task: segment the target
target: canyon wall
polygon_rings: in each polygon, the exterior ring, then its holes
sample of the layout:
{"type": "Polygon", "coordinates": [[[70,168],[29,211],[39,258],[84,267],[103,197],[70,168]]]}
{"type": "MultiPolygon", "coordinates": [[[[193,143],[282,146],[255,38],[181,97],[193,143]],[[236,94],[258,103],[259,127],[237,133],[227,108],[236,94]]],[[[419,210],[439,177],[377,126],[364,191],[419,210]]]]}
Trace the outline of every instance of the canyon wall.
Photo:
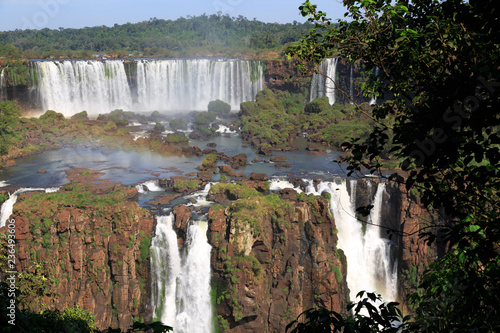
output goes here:
{"type": "MultiPolygon", "coordinates": [[[[132,200],[137,195],[137,190],[108,182],[90,187],[76,180],[54,193],[27,192],[19,195],[10,218],[15,221],[16,250],[17,249],[16,270],[26,276],[20,278],[18,300],[25,302],[24,306],[36,311],[48,309],[63,309],[78,304],[80,308],[91,312],[95,316],[97,328],[117,327],[128,329],[135,320],[140,321],[150,317],[149,311],[150,269],[148,258],[148,251],[153,230],[154,222],[152,215],[132,200]]],[[[73,176],[82,178],[87,181],[96,180],[94,171],[83,170],[73,170],[73,176]]]]}
{"type": "Polygon", "coordinates": [[[328,207],[328,201],[323,197],[301,195],[290,189],[282,190],[280,195],[272,194],[263,197],[255,195],[249,196],[244,190],[239,193],[230,188],[223,186],[210,194],[208,199],[225,204],[212,207],[209,212],[209,240],[213,247],[212,255],[213,285],[215,292],[219,327],[234,332],[283,332],[286,326],[302,312],[316,306],[343,313],[348,300],[348,293],[346,281],[347,266],[343,252],[337,248],[337,229],[328,207]]]}
{"type": "MultiPolygon", "coordinates": [[[[240,185],[219,183],[210,189],[207,199],[217,203],[209,208],[190,205],[173,206],[174,225],[180,249],[184,246],[192,216],[208,215],[208,240],[211,246],[211,291],[215,322],[221,331],[240,332],[280,332],[302,312],[313,307],[319,307],[345,314],[349,296],[346,255],[338,246],[338,226],[331,213],[329,195],[307,195],[288,187],[269,195],[267,182],[253,180],[240,185]]],[[[61,309],[76,304],[94,314],[98,328],[116,327],[127,328],[136,320],[150,321],[154,318],[151,291],[150,245],[156,222],[148,210],[139,207],[134,200],[138,190],[106,181],[96,184],[98,172],[75,168],[67,173],[72,182],[55,193],[31,192],[20,194],[11,218],[16,221],[17,257],[16,270],[40,275],[42,266],[47,280],[45,290],[27,290],[24,297],[32,309],[61,309]]],[[[397,251],[391,254],[398,267],[398,300],[402,302],[405,313],[412,312],[407,306],[407,294],[416,289],[416,282],[429,262],[443,250],[436,245],[428,246],[418,238],[418,230],[432,222],[435,214],[424,209],[414,196],[396,183],[387,183],[384,188],[380,227],[388,239],[397,244],[397,251]]],[[[373,203],[379,179],[365,178],[354,181],[356,188],[351,199],[358,207],[373,203]]],[[[367,223],[367,218],[359,214],[357,218],[367,223]]],[[[322,188],[317,181],[315,187],[322,188]]]]}

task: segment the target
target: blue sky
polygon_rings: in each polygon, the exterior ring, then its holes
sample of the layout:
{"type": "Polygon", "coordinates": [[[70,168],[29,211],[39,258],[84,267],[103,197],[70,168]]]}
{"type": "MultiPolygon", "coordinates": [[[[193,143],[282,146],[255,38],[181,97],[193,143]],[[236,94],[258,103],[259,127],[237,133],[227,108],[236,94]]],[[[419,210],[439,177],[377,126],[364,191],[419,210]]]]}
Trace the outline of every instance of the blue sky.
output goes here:
{"type": "MultiPolygon", "coordinates": [[[[305,21],[299,14],[298,8],[303,1],[299,0],[140,0],[0,0],[0,31],[20,29],[65,28],[76,28],[96,26],[101,25],[112,26],[116,23],[121,24],[129,22],[134,23],[146,20],[153,17],[160,19],[176,19],[180,17],[197,16],[205,13],[209,15],[220,11],[225,14],[236,17],[240,15],[252,19],[268,22],[290,23],[295,20],[301,22],[305,21]]],[[[312,0],[311,2],[317,4],[319,9],[326,12],[331,19],[343,18],[344,11],[340,0],[312,0]]]]}

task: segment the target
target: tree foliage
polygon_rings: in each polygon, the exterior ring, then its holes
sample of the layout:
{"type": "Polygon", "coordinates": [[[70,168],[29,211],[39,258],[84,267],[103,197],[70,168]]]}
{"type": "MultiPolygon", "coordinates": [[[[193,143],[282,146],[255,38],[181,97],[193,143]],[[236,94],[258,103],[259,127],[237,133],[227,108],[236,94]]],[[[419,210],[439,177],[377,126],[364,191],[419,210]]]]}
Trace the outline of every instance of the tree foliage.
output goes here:
{"type": "Polygon", "coordinates": [[[0,155],[5,155],[8,151],[10,146],[14,140],[15,130],[16,125],[19,123],[20,112],[19,108],[16,103],[17,102],[8,101],[6,102],[0,102],[0,155]]]}
{"type": "Polygon", "coordinates": [[[352,153],[342,161],[349,162],[349,174],[365,168],[376,174],[380,169],[380,157],[384,147],[391,146],[391,152],[402,161],[400,167],[405,173],[394,174],[390,179],[403,179],[407,189],[418,189],[422,203],[440,212],[443,225],[431,225],[420,232],[424,240],[434,242],[438,228],[448,243],[449,252],[432,264],[420,283],[423,293],[411,295],[417,310],[413,329],[429,331],[498,331],[500,327],[498,304],[500,267],[499,180],[500,167],[499,104],[500,79],[499,74],[500,37],[497,33],[500,23],[498,5],[492,0],[418,0],[414,1],[366,0],[344,0],[347,20],[334,25],[326,15],[307,0],[299,9],[316,26],[288,51],[303,61],[319,64],[325,57],[338,56],[349,63],[360,62],[370,77],[362,86],[365,94],[383,101],[369,114],[357,105],[357,110],[374,120],[371,132],[365,140],[353,140],[344,144],[352,153]]]}
{"type": "Polygon", "coordinates": [[[345,333],[366,332],[366,333],[377,332],[393,333],[402,332],[408,325],[408,317],[404,317],[400,310],[397,308],[398,303],[393,302],[386,304],[382,300],[381,296],[374,293],[368,293],[361,291],[357,296],[361,300],[348,305],[347,309],[354,314],[344,317],[338,313],[324,309],[309,309],[304,312],[294,321],[287,325],[286,332],[295,333],[318,333],[341,332],[345,333]]]}
{"type": "Polygon", "coordinates": [[[57,58],[61,57],[86,58],[92,57],[93,53],[107,53],[118,57],[135,56],[139,55],[169,57],[201,55],[226,54],[259,53],[263,51],[282,49],[287,43],[298,40],[302,34],[307,31],[309,24],[296,23],[292,24],[265,23],[255,20],[250,20],[242,16],[232,17],[220,13],[218,14],[182,17],[175,20],[166,20],[155,18],[137,23],[116,24],[111,27],[104,26],[86,27],[79,29],[63,29],[20,30],[0,32],[0,57],[15,58],[57,58]]]}

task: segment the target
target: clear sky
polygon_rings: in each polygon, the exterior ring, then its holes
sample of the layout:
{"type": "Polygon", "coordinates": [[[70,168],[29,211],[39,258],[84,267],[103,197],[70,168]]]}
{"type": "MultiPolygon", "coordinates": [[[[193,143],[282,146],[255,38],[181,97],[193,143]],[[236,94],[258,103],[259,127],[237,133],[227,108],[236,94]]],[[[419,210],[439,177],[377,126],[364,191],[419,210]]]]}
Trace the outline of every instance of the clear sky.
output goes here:
{"type": "MultiPolygon", "coordinates": [[[[260,21],[269,22],[290,23],[295,20],[301,22],[306,21],[299,13],[298,8],[303,1],[299,0],[0,0],[0,31],[20,29],[67,28],[77,28],[103,25],[111,26],[115,24],[132,23],[148,20],[153,17],[160,19],[176,19],[180,17],[197,16],[204,14],[210,15],[219,12],[235,17],[241,15],[251,20],[255,18],[260,21]]],[[[327,13],[329,18],[335,19],[343,17],[344,10],[340,0],[312,0],[311,2],[317,4],[319,9],[327,13]]]]}

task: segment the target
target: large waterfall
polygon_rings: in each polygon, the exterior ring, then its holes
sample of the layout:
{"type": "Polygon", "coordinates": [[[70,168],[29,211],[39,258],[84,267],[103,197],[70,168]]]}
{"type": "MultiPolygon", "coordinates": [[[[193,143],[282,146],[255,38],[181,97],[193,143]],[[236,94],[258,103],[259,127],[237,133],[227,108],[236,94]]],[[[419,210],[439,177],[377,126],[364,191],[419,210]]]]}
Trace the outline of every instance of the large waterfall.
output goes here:
{"type": "Polygon", "coordinates": [[[77,60],[71,61],[43,61],[35,62],[38,74],[38,93],[42,110],[51,109],[69,116],[84,110],[92,114],[104,113],[117,109],[129,111],[156,111],[164,112],[206,110],[209,102],[218,99],[230,104],[233,110],[237,110],[241,102],[254,100],[256,93],[263,88],[263,65],[257,61],[217,59],[182,59],[148,60],[143,59],[131,62],[120,60],[92,61],[77,60]]]}
{"type": "MultiPolygon", "coordinates": [[[[338,231],[338,247],[344,251],[347,259],[347,283],[350,290],[350,299],[354,301],[358,292],[362,290],[381,294],[383,299],[387,301],[394,301],[397,297],[397,261],[392,259],[391,252],[394,248],[394,244],[382,236],[384,231],[381,227],[382,209],[384,203],[385,183],[379,183],[372,202],[373,207],[365,225],[356,218],[356,196],[357,180],[342,180],[335,182],[322,182],[317,185],[317,189],[310,183],[306,192],[320,195],[323,191],[331,194],[330,208],[334,217],[338,231]],[[350,190],[348,192],[348,181],[350,190]]],[[[369,188],[372,182],[367,182],[369,188]]]]}
{"type": "Polygon", "coordinates": [[[175,327],[175,332],[186,333],[212,333],[212,313],[210,293],[210,257],[211,247],[208,243],[206,233],[208,224],[204,221],[195,221],[188,227],[186,241],[183,248],[179,249],[177,241],[177,235],[173,228],[174,217],[171,215],[159,216],[157,222],[156,233],[151,245],[152,269],[152,293],[154,312],[154,316],[163,323],[175,327]]]}

